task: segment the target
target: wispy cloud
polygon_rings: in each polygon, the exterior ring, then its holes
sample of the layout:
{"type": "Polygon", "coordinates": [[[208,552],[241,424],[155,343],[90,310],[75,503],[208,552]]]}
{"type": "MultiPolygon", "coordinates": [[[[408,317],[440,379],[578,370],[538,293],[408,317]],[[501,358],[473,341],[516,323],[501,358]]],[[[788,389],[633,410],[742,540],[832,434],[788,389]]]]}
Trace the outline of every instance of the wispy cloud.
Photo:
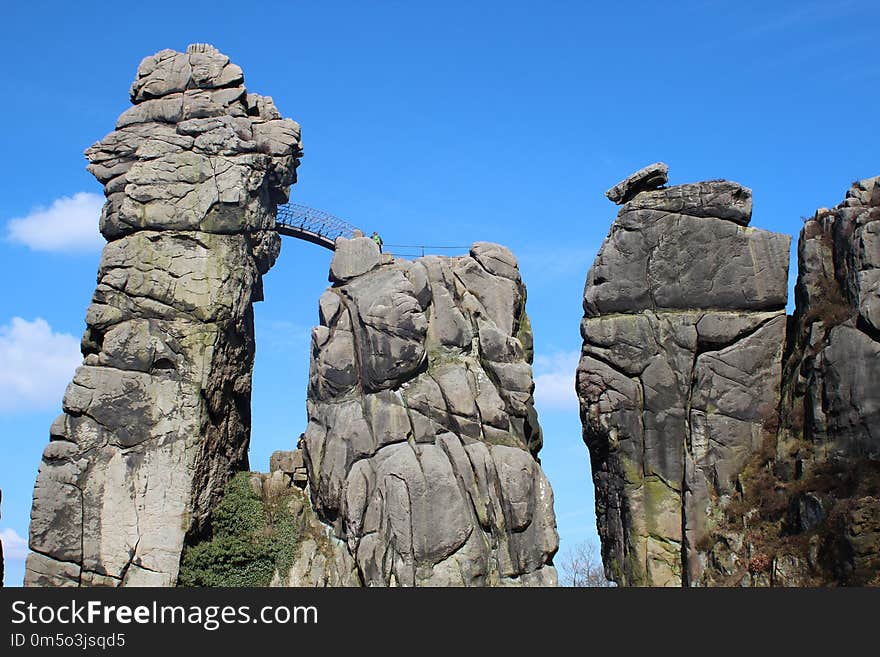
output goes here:
{"type": "Polygon", "coordinates": [[[40,318],[30,321],[15,316],[9,323],[0,327],[0,412],[16,412],[48,409],[59,406],[65,389],[81,359],[78,339],[70,334],[54,332],[46,321],[40,318]]]}
{"type": "Polygon", "coordinates": [[[7,237],[10,241],[21,244],[38,251],[61,252],[87,252],[100,250],[105,243],[98,229],[101,210],[104,202],[103,196],[85,192],[80,192],[73,195],[56,199],[48,208],[38,207],[25,216],[11,219],[7,225],[7,237]]]}
{"type": "Polygon", "coordinates": [[[4,559],[8,561],[22,561],[26,558],[28,550],[27,540],[22,537],[12,528],[5,528],[0,531],[0,541],[2,541],[4,559]]]}
{"type": "Polygon", "coordinates": [[[535,400],[539,410],[561,410],[572,411],[578,409],[578,401],[575,391],[575,374],[580,355],[578,351],[561,351],[545,355],[536,355],[534,364],[535,380],[535,400]]]}

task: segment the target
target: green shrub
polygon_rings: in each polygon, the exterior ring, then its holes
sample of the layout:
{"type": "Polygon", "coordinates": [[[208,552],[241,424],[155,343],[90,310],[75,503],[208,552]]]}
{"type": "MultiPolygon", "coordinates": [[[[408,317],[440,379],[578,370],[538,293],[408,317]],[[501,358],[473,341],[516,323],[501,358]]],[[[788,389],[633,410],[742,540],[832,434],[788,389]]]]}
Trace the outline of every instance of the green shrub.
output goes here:
{"type": "Polygon", "coordinates": [[[239,587],[260,587],[268,585],[276,569],[283,572],[289,568],[295,553],[297,539],[296,520],[288,509],[289,495],[267,503],[250,486],[250,473],[244,472],[235,475],[228,483],[222,500],[214,511],[212,519],[213,537],[186,548],[183,554],[178,582],[183,586],[239,587]]]}

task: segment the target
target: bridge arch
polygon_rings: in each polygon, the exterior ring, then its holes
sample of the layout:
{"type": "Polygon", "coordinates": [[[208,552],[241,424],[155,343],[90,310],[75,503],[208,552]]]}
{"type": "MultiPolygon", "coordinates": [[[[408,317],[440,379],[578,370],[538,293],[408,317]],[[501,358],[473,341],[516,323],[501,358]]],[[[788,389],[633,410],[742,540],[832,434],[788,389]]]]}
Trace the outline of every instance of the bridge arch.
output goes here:
{"type": "Polygon", "coordinates": [[[324,211],[293,203],[278,206],[275,227],[279,234],[304,240],[331,250],[335,250],[335,242],[338,237],[352,238],[357,227],[339,218],[324,211]]]}

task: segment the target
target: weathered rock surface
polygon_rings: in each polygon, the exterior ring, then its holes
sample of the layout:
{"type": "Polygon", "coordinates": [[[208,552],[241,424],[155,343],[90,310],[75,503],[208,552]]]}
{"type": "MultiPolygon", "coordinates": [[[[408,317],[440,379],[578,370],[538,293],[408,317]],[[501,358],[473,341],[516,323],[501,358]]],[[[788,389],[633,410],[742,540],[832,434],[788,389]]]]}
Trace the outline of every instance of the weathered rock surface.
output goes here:
{"type": "Polygon", "coordinates": [[[847,193],[845,201],[832,210],[821,210],[803,226],[799,246],[799,275],[796,291],[797,307],[794,318],[795,356],[800,359],[792,363],[791,402],[794,406],[803,398],[805,432],[830,457],[880,459],[880,397],[875,390],[880,377],[880,176],[855,183],[847,193]]]}
{"type": "Polygon", "coordinates": [[[203,533],[212,508],[232,472],[246,468],[250,425],[251,370],[254,352],[252,303],[262,298],[261,279],[277,257],[281,242],[272,230],[277,203],[286,201],[301,151],[298,124],[281,117],[270,98],[247,93],[240,68],[215,49],[199,43],[183,53],[165,50],[143,60],[131,89],[132,107],[120,116],[116,130],[88,150],[89,170],[104,184],[107,200],[99,223],[106,240],[82,345],[84,360],[64,396],[63,413],[52,426],[35,487],[26,585],[174,585],[185,538],[203,533]]]}
{"type": "Polygon", "coordinates": [[[799,239],[796,309],[790,325],[783,380],[780,429],[777,437],[741,477],[742,494],[737,514],[730,514],[720,531],[701,583],[711,585],[736,583],[774,585],[880,585],[880,392],[880,335],[878,331],[880,248],[880,176],[854,183],[839,206],[821,210],[805,223],[799,239]]]}
{"type": "Polygon", "coordinates": [[[315,514],[307,489],[308,479],[302,450],[297,449],[289,452],[275,452],[270,463],[271,475],[251,475],[258,478],[265,497],[278,496],[278,490],[294,494],[288,494],[288,508],[295,520],[297,536],[296,550],[289,560],[289,567],[275,571],[269,585],[275,587],[357,587],[361,585],[357,567],[344,542],[333,535],[332,528],[321,522],[315,514]]]}
{"type": "MultiPolygon", "coordinates": [[[[378,265],[378,248],[371,240],[339,240],[330,272],[335,283],[320,299],[320,325],[313,330],[308,408],[309,424],[302,441],[314,509],[334,540],[343,542],[363,584],[414,586],[556,585],[556,573],[551,560],[558,547],[552,492],[536,457],[542,442],[532,398],[531,335],[525,310],[525,292],[514,256],[496,244],[476,243],[467,257],[424,257],[414,261],[396,260],[378,265]]],[[[309,547],[307,557],[299,556],[288,581],[344,583],[345,578],[320,576],[323,566],[309,547]]],[[[334,563],[346,563],[336,549],[334,563]]]]}
{"type": "Polygon", "coordinates": [[[379,266],[380,262],[380,254],[376,242],[367,237],[359,236],[352,239],[341,238],[337,240],[333,259],[331,265],[329,280],[334,283],[345,283],[356,277],[366,273],[379,266]]]}
{"type": "Polygon", "coordinates": [[[644,310],[773,310],[785,307],[787,296],[787,268],[790,240],[788,236],[745,227],[751,216],[751,191],[728,181],[711,181],[640,193],[624,204],[589,273],[585,291],[585,310],[588,316],[638,312],[644,310]]]}
{"type": "Polygon", "coordinates": [[[668,166],[661,161],[647,166],[635,172],[605,192],[607,198],[616,204],[621,204],[627,201],[640,192],[655,189],[666,184],[668,180],[668,166]]]}
{"type": "Polygon", "coordinates": [[[880,585],[880,394],[880,276],[880,176],[856,182],[838,207],[818,211],[801,230],[795,316],[784,318],[788,238],[748,228],[752,203],[748,190],[723,180],[638,192],[627,199],[589,274],[585,291],[584,348],[577,379],[586,441],[590,448],[596,492],[598,522],[607,574],[621,584],[797,586],[880,585]]]}
{"type": "Polygon", "coordinates": [[[641,191],[627,197],[588,275],[584,294],[583,351],[576,378],[585,440],[590,449],[602,552],[607,576],[622,585],[682,585],[699,580],[706,560],[704,544],[721,510],[735,492],[738,474],[776,425],[786,316],[789,237],[747,227],[751,211],[751,191],[729,181],[713,181],[641,191]]]}

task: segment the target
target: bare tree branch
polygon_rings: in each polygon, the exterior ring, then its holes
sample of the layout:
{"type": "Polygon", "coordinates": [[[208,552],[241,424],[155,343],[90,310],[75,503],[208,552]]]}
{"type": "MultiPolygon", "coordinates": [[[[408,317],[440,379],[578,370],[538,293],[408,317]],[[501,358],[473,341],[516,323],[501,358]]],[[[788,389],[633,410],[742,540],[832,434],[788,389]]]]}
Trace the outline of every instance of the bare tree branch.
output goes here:
{"type": "Polygon", "coordinates": [[[616,585],[605,577],[603,566],[595,545],[587,540],[566,551],[558,561],[558,569],[560,577],[560,584],[567,587],[612,587],[616,585]]]}

